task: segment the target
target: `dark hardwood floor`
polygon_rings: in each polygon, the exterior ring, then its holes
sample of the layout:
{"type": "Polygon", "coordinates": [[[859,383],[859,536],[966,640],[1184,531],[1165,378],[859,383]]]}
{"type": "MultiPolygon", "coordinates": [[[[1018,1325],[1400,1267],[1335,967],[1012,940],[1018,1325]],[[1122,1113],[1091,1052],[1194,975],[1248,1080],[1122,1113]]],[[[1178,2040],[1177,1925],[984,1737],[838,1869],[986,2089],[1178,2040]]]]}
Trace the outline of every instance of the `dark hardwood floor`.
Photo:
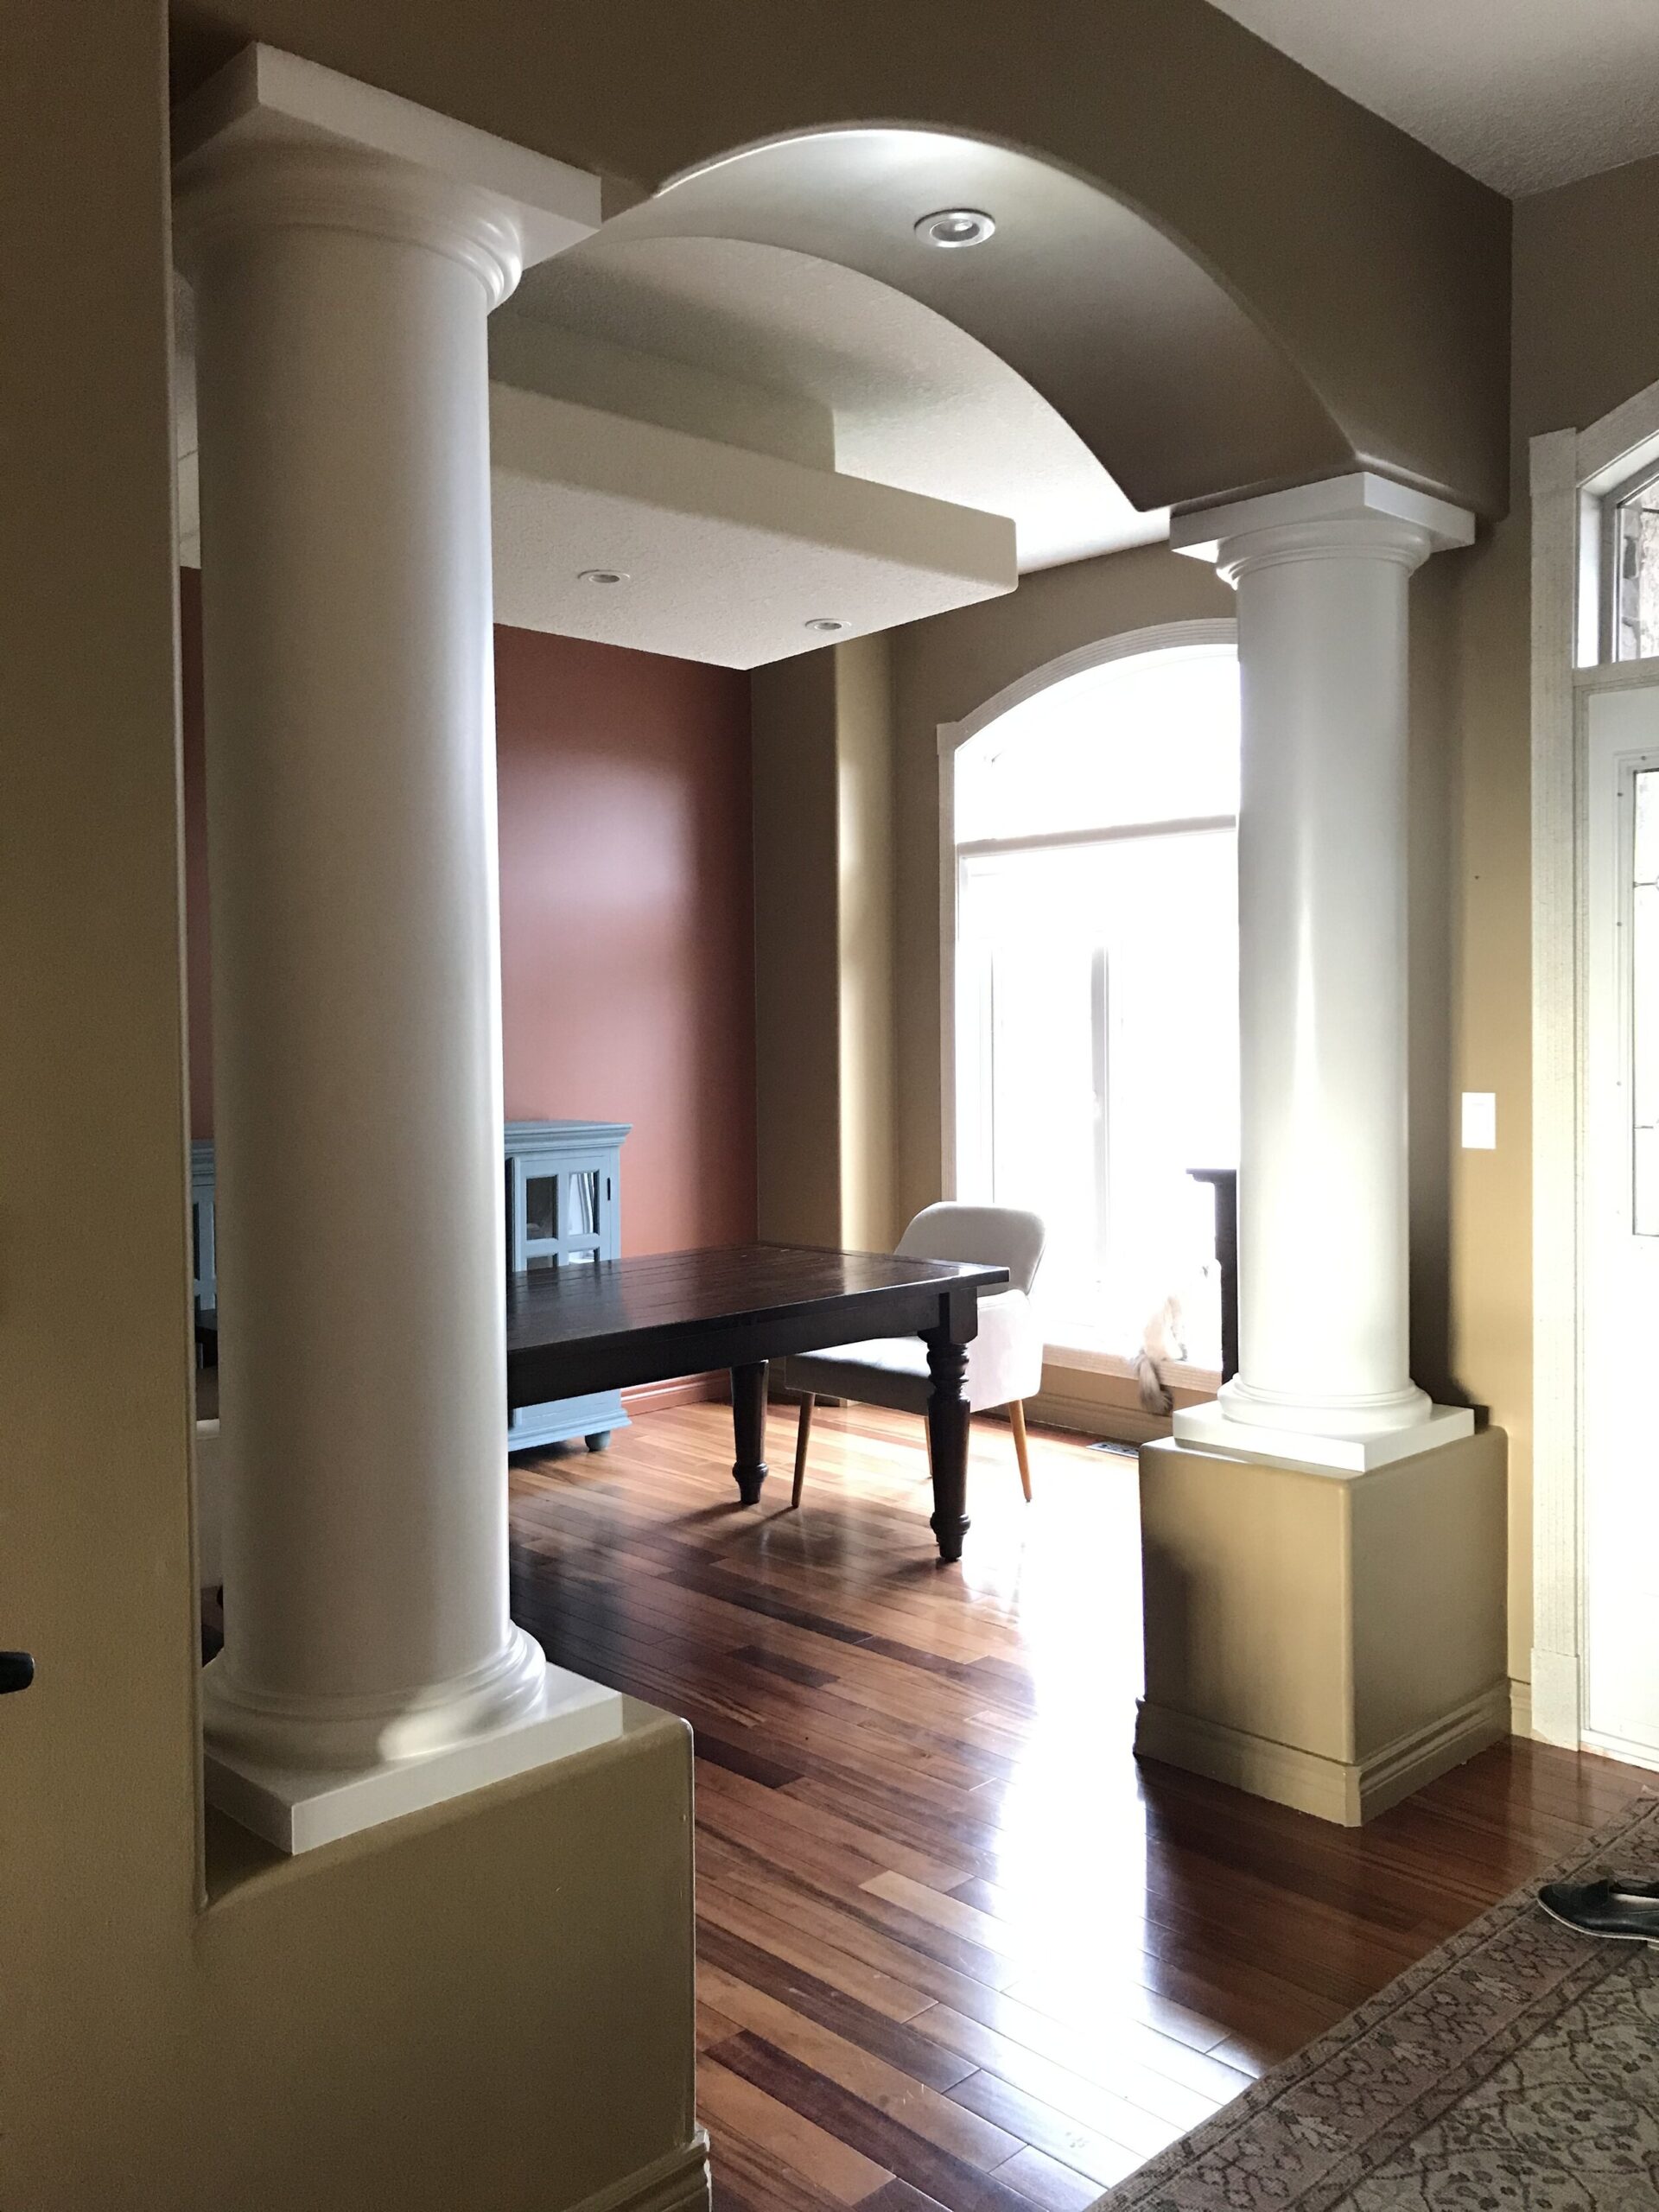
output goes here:
{"type": "Polygon", "coordinates": [[[1034,1503],[1023,1505],[1007,1428],[976,1421],[969,1482],[974,1526],[960,1567],[936,1560],[919,1423],[868,1409],[820,1410],[803,1510],[787,1511],[794,1413],[772,1414],[770,1484],[759,1510],[737,1507],[728,1408],[697,1404],[648,1413],[602,1457],[564,1450],[514,1464],[514,1611],[558,1662],[686,1716],[697,1734],[700,2094],[721,2211],[1072,2212],[1618,1811],[1646,1779],[1634,1770],[1516,1742],[1486,1753],[1360,1832],[1343,1831],[1130,1757],[1140,1638],[1135,1460],[1033,1435],[1034,1503]]]}

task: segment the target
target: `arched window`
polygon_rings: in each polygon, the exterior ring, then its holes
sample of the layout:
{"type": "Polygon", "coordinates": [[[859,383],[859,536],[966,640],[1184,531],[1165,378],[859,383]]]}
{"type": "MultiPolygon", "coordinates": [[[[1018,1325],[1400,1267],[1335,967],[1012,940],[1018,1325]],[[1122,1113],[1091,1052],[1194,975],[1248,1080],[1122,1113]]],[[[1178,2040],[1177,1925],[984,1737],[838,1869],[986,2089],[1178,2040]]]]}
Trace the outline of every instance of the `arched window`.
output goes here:
{"type": "Polygon", "coordinates": [[[1133,1360],[1166,1299],[1182,1301],[1188,1363],[1219,1366],[1219,1298],[1211,1257],[1212,1196],[1187,1171],[1236,1165],[1237,1138],[1237,948],[1236,829],[1240,765],[1236,649],[1205,624],[1199,637],[1071,667],[976,716],[954,747],[956,1184],[960,1198],[1033,1206],[1050,1227],[1039,1297],[1050,1344],[1133,1360]]]}

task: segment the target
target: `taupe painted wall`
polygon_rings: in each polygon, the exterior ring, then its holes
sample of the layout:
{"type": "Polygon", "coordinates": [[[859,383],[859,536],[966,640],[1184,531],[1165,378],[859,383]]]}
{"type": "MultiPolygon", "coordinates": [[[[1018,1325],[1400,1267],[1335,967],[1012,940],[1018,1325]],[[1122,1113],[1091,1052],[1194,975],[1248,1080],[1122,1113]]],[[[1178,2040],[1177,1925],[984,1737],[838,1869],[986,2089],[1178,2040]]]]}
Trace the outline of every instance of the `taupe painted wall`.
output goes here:
{"type": "Polygon", "coordinates": [[[1644,161],[1517,204],[1514,217],[1513,505],[1508,518],[1460,561],[1456,645],[1458,696],[1455,806],[1459,822],[1454,1086],[1497,1092],[1500,1139],[1496,1152],[1453,1154],[1452,1306],[1454,1367],[1461,1381],[1510,1433],[1510,1672],[1522,1680],[1529,1675],[1531,1630],[1531,1392],[1529,899],[1529,519],[1527,493],[1527,441],[1542,431],[1586,426],[1659,376],[1659,274],[1649,246],[1659,224],[1659,161],[1644,161]]]}
{"type": "Polygon", "coordinates": [[[1188,243],[1283,345],[1361,455],[1501,505],[1506,372],[1508,208],[1501,200],[1249,35],[1204,0],[1132,0],[1011,10],[999,0],[802,0],[786,8],[772,0],[615,0],[582,18],[521,0],[409,0],[391,12],[326,0],[180,0],[174,10],[178,77],[192,84],[251,36],[267,40],[525,143],[644,186],[753,140],[813,125],[881,118],[938,124],[1033,149],[1105,185],[1188,243]]]}
{"type": "Polygon", "coordinates": [[[891,670],[888,639],[874,636],[817,651],[757,671],[752,680],[757,1022],[758,1219],[762,1237],[879,1250],[890,1249],[904,1218],[895,1218],[891,670]]]}
{"type": "Polygon", "coordinates": [[[188,1462],[192,1371],[169,363],[165,73],[160,10],[124,0],[0,10],[0,142],[6,145],[3,289],[29,306],[0,346],[0,1630],[37,1657],[35,1688],[0,1706],[5,1804],[0,1939],[0,2202],[31,2212],[286,2212],[301,2202],[326,2212],[557,2212],[689,2140],[691,2126],[690,1755],[682,1725],[652,1717],[624,1744],[276,1866],[222,1829],[201,1853],[195,1699],[199,1665],[188,1462]]]}
{"type": "Polygon", "coordinates": [[[893,787],[893,739],[890,639],[883,634],[836,648],[837,795],[842,1241],[851,1249],[886,1250],[894,1243],[904,1222],[895,1217],[894,1165],[895,1109],[893,787]]]}
{"type": "Polygon", "coordinates": [[[751,691],[755,922],[758,1233],[762,1238],[834,1246],[841,1243],[842,1189],[837,694],[835,648],[816,651],[755,672],[751,691]]]}

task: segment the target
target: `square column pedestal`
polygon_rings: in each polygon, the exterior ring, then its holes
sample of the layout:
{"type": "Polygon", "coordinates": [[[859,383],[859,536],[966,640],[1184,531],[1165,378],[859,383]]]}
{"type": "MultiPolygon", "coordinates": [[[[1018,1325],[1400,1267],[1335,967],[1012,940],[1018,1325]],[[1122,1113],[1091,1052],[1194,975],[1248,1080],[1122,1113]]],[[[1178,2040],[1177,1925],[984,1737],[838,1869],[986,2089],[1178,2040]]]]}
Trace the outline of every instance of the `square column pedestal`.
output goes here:
{"type": "Polygon", "coordinates": [[[1342,1825],[1357,1826],[1510,1732],[1505,1636],[1506,1437],[1491,1428],[1357,1472],[1222,1453],[1171,1440],[1140,1450],[1146,1681],[1136,1732],[1136,1755],[1185,1769],[1342,1825]]]}

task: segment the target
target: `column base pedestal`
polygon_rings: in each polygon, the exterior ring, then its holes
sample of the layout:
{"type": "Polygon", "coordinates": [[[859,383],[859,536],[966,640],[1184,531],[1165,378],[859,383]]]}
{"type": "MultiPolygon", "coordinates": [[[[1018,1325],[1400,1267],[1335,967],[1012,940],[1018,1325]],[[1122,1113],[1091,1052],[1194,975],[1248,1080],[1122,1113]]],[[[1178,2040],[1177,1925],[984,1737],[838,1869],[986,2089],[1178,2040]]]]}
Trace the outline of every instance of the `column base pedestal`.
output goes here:
{"type": "Polygon", "coordinates": [[[280,1850],[293,1855],[620,1738],[626,1731],[626,1700],[620,1694],[550,1664],[537,1704],[504,1724],[432,1752],[353,1767],[278,1767],[207,1743],[204,1748],[204,1785],[207,1802],[280,1850]]]}
{"type": "Polygon", "coordinates": [[[1251,1462],[1343,1475],[1362,1474],[1472,1435],[1475,1418],[1469,1408],[1432,1406],[1424,1415],[1399,1428],[1368,1434],[1325,1434],[1247,1422],[1229,1415],[1217,1401],[1210,1401],[1175,1412],[1171,1427],[1178,1443],[1216,1454],[1251,1462]]]}
{"type": "Polygon", "coordinates": [[[1140,1451],[1147,1686],[1135,1738],[1138,1752],[1344,1825],[1357,1825],[1510,1732],[1505,1629],[1507,1438],[1490,1429],[1367,1470],[1295,1465],[1160,1440],[1140,1451]]]}

